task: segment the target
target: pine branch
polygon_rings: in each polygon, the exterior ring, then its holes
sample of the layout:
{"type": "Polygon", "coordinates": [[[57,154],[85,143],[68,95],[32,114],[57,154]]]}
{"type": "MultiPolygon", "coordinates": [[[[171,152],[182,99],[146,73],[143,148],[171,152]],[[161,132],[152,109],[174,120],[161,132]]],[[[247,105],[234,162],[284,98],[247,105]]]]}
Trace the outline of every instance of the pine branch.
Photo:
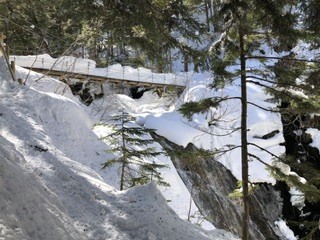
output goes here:
{"type": "Polygon", "coordinates": [[[122,157],[117,157],[115,158],[109,159],[104,163],[100,164],[102,165],[102,169],[108,168],[118,163],[122,163],[123,160],[122,157]]]}
{"type": "Polygon", "coordinates": [[[274,168],[274,166],[272,166],[269,164],[265,162],[259,157],[253,154],[249,153],[248,152],[248,156],[254,158],[255,159],[266,166],[270,168],[274,168]]]}
{"type": "Polygon", "coordinates": [[[275,157],[277,159],[282,161],[283,159],[280,157],[271,152],[264,148],[254,143],[250,142],[248,142],[248,145],[254,146],[259,149],[267,153],[273,157],[275,157]]]}
{"type": "Polygon", "coordinates": [[[201,100],[197,102],[192,101],[184,104],[180,107],[179,112],[184,116],[190,120],[193,115],[199,113],[204,113],[208,111],[211,107],[217,108],[222,102],[235,99],[242,99],[239,97],[215,97],[211,98],[206,98],[201,100]]]}
{"type": "MultiPolygon", "coordinates": [[[[278,57],[262,56],[248,56],[246,57],[247,61],[249,59],[266,59],[283,60],[284,58],[285,57],[278,57]]],[[[315,63],[320,63],[320,61],[316,60],[299,59],[293,58],[285,58],[286,61],[288,60],[289,61],[298,62],[315,63]]]]}
{"type": "MultiPolygon", "coordinates": [[[[273,84],[277,84],[275,81],[269,80],[265,78],[259,77],[252,75],[247,75],[246,78],[249,79],[254,79],[266,82],[273,84]]],[[[250,80],[246,80],[249,82],[250,82],[250,80]]]]}
{"type": "Polygon", "coordinates": [[[227,145],[223,146],[229,148],[227,149],[216,149],[215,153],[220,156],[221,156],[236,149],[241,148],[241,145],[227,145]]]}
{"type": "Polygon", "coordinates": [[[252,83],[254,84],[265,88],[268,89],[273,92],[277,92],[285,95],[288,97],[290,97],[293,95],[291,94],[290,94],[286,91],[280,90],[276,88],[266,85],[256,81],[251,80],[247,80],[247,83],[252,83]]]}

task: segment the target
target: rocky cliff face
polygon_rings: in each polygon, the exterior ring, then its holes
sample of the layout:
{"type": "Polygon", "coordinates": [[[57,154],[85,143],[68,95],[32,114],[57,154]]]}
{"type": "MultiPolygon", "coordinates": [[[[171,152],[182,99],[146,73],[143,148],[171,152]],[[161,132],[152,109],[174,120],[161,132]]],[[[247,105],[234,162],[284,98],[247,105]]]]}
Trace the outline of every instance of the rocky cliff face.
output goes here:
{"type": "MultiPolygon", "coordinates": [[[[189,189],[197,206],[200,210],[202,214],[218,228],[224,229],[233,233],[238,236],[241,236],[241,226],[242,212],[241,201],[236,199],[230,199],[229,194],[236,188],[237,180],[228,169],[211,157],[198,156],[196,147],[190,143],[185,149],[159,136],[154,136],[163,147],[174,152],[186,152],[191,154],[184,154],[179,156],[174,154],[172,159],[181,177],[189,189]]],[[[274,240],[279,239],[276,233],[276,229],[273,224],[280,216],[282,209],[281,199],[279,193],[275,191],[271,185],[265,184],[260,184],[259,189],[254,192],[250,199],[250,225],[252,239],[267,240],[274,240]]]]}

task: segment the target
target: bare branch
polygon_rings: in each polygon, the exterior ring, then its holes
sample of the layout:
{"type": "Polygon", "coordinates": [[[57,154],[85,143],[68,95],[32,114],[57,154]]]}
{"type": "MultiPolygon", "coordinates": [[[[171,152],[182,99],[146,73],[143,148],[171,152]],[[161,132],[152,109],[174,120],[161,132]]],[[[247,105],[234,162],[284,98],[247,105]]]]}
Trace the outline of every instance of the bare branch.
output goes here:
{"type": "MultiPolygon", "coordinates": [[[[195,125],[185,122],[183,123],[186,124],[186,125],[191,127],[201,132],[208,134],[212,136],[219,136],[217,137],[223,136],[227,136],[241,129],[239,128],[241,127],[238,127],[231,129],[232,128],[228,129],[221,129],[225,131],[230,131],[224,134],[219,134],[213,133],[208,130],[204,128],[198,127],[200,126],[195,125]]],[[[219,121],[221,120],[216,120],[219,121]]],[[[213,125],[212,123],[211,125],[213,125]]]]}
{"type": "MultiPolygon", "coordinates": [[[[247,79],[251,78],[262,81],[267,82],[272,84],[276,84],[276,82],[274,81],[268,80],[264,78],[259,77],[251,75],[247,75],[247,79]]],[[[250,80],[247,80],[248,83],[250,80]]]]}
{"type": "Polygon", "coordinates": [[[280,113],[280,111],[278,110],[268,109],[256,104],[252,102],[250,102],[248,101],[247,103],[256,107],[265,111],[271,112],[274,113],[280,113]]]}
{"type": "Polygon", "coordinates": [[[221,149],[217,151],[217,153],[220,157],[221,156],[236,149],[241,148],[241,145],[237,145],[233,146],[229,148],[225,149],[221,149]]]}
{"type": "Polygon", "coordinates": [[[261,83],[256,81],[250,80],[245,81],[248,83],[252,83],[259,86],[274,90],[274,88],[261,83]]]}
{"type": "Polygon", "coordinates": [[[269,164],[265,162],[259,157],[253,154],[249,153],[248,152],[248,156],[253,158],[260,162],[261,163],[271,168],[273,167],[269,164]]]}
{"type": "Polygon", "coordinates": [[[264,148],[254,143],[250,142],[248,142],[248,145],[254,146],[259,149],[267,153],[273,157],[277,158],[279,160],[283,160],[282,158],[278,156],[264,148]]]}

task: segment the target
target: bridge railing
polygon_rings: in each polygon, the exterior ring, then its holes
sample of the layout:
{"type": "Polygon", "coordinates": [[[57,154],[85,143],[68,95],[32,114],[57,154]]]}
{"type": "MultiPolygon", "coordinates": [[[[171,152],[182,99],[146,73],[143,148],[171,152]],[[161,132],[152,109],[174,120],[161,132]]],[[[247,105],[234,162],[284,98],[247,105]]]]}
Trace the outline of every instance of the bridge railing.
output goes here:
{"type": "Polygon", "coordinates": [[[84,59],[67,56],[65,56],[55,59],[48,55],[44,54],[45,55],[25,56],[10,56],[10,60],[14,60],[18,66],[36,69],[48,70],[48,71],[52,70],[70,73],[76,73],[83,74],[100,77],[110,78],[128,81],[134,81],[146,83],[160,84],[165,85],[186,86],[187,80],[185,76],[183,76],[171,73],[155,73],[148,69],[144,68],[134,68],[127,66],[122,66],[118,64],[113,65],[106,68],[96,68],[96,63],[93,61],[88,59],[84,59]]]}

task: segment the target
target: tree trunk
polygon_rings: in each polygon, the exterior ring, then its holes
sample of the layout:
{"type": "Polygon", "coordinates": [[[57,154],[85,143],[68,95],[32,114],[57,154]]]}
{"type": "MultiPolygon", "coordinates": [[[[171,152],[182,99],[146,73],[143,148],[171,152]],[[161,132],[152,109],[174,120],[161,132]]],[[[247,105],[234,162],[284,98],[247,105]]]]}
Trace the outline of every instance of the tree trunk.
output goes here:
{"type": "Polygon", "coordinates": [[[189,70],[188,66],[189,64],[189,60],[188,56],[184,56],[184,72],[188,72],[189,70]]]}
{"type": "Polygon", "coordinates": [[[206,18],[207,30],[209,33],[210,29],[210,23],[209,8],[210,7],[208,1],[209,0],[205,0],[205,4],[204,2],[205,8],[206,18]]]}
{"type": "MultiPolygon", "coordinates": [[[[127,163],[126,154],[126,147],[125,143],[124,132],[122,131],[122,163],[121,169],[120,186],[120,191],[124,190],[125,173],[126,161],[127,163]]],[[[124,127],[124,111],[122,114],[121,124],[121,128],[123,131],[124,127]]]]}
{"type": "Polygon", "coordinates": [[[222,30],[222,24],[220,24],[219,7],[220,1],[218,2],[215,0],[213,2],[212,0],[213,7],[212,5],[213,11],[213,15],[212,13],[213,17],[212,20],[213,22],[214,32],[221,32],[222,30]]]}
{"type": "Polygon", "coordinates": [[[246,74],[246,61],[245,57],[244,36],[244,29],[242,23],[241,16],[239,20],[240,21],[239,28],[240,55],[241,75],[241,103],[242,107],[241,114],[241,148],[242,176],[243,200],[243,208],[244,208],[242,224],[243,227],[242,240],[249,240],[249,207],[248,200],[249,202],[248,175],[248,153],[247,130],[247,97],[246,74]]]}

